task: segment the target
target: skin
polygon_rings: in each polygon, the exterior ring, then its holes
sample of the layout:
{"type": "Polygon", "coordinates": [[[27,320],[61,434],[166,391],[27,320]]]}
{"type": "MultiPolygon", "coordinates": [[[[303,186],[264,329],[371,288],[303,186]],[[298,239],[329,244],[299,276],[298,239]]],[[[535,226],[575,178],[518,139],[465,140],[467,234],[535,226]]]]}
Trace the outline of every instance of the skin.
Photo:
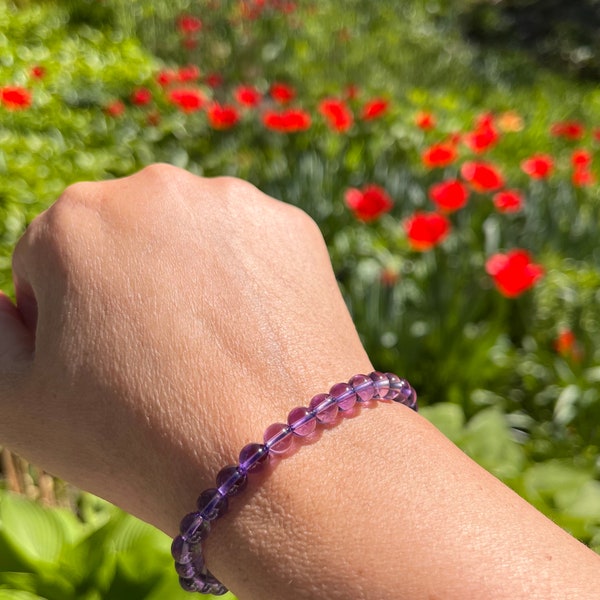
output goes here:
{"type": "MultiPolygon", "coordinates": [[[[266,196],[249,184],[232,178],[202,179],[168,165],[154,165],[129,178],[99,183],[77,183],[31,224],[14,252],[17,304],[0,294],[0,441],[31,461],[82,488],[102,496],[174,536],[181,518],[193,509],[198,493],[211,485],[219,468],[232,463],[245,443],[261,440],[263,430],[335,383],[373,370],[338,290],[322,237],[313,221],[301,211],[266,196]]],[[[207,565],[242,600],[307,600],[316,597],[347,600],[590,599],[599,597],[600,557],[565,533],[473,462],[417,414],[400,405],[383,403],[360,409],[255,478],[242,498],[233,499],[230,512],[217,523],[206,544],[207,565]]]]}

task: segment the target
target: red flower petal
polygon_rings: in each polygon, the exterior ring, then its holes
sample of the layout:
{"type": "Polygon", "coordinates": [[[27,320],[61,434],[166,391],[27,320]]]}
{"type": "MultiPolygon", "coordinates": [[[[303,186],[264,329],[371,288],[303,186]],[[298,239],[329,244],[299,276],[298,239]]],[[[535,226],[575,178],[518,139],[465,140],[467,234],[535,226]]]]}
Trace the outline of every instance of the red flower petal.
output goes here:
{"type": "Polygon", "coordinates": [[[465,162],[461,168],[461,175],[475,190],[482,193],[496,190],[504,186],[504,182],[503,177],[498,168],[489,163],[479,162],[465,162]]]}
{"type": "Polygon", "coordinates": [[[446,212],[453,212],[465,206],[468,200],[469,192],[467,188],[458,180],[448,180],[434,185],[430,188],[429,193],[431,200],[442,210],[446,212]]]}
{"type": "Polygon", "coordinates": [[[521,169],[533,179],[541,179],[549,177],[552,173],[554,168],[554,162],[551,156],[544,154],[536,154],[521,162],[521,169]]]}
{"type": "Polygon", "coordinates": [[[425,166],[432,168],[436,168],[448,166],[456,160],[458,155],[455,146],[449,143],[437,143],[426,149],[422,154],[422,160],[425,166]]]}
{"type": "Polygon", "coordinates": [[[366,222],[375,220],[384,214],[390,211],[393,206],[393,201],[383,188],[374,184],[366,185],[362,190],[355,188],[348,188],[345,193],[345,200],[346,204],[352,211],[356,218],[366,222]]]}
{"type": "Polygon", "coordinates": [[[510,298],[517,297],[532,287],[542,276],[544,272],[543,267],[532,262],[528,252],[521,249],[516,249],[504,254],[496,254],[490,257],[486,263],[486,271],[493,279],[496,286],[500,293],[510,298]]]}
{"type": "Polygon", "coordinates": [[[404,228],[408,237],[409,243],[414,250],[421,251],[425,251],[430,249],[444,240],[450,231],[450,223],[446,216],[436,213],[417,212],[404,222],[404,228]]]}

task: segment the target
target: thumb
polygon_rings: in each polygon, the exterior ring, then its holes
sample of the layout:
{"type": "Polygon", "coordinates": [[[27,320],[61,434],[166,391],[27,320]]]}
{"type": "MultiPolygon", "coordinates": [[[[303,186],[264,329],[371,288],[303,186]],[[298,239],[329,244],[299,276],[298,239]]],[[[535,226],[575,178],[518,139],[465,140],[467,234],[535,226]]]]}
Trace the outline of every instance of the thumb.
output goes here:
{"type": "Polygon", "coordinates": [[[0,378],[5,374],[13,371],[16,364],[32,356],[34,348],[34,335],[30,328],[26,325],[20,312],[10,299],[4,292],[0,291],[0,378]]]}

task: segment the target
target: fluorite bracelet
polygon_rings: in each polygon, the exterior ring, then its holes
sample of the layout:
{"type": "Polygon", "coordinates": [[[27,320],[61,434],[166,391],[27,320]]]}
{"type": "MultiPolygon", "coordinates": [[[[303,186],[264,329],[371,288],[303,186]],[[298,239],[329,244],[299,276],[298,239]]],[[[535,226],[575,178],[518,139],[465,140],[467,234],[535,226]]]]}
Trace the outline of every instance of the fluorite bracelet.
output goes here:
{"type": "Polygon", "coordinates": [[[240,451],[238,464],[226,466],[217,474],[215,487],[204,490],[197,500],[197,511],[187,514],[180,523],[180,535],[174,538],[171,549],[181,587],[186,591],[217,595],[224,595],[228,590],[206,567],[203,556],[202,545],[214,522],[227,512],[229,498],[240,494],[246,487],[249,475],[257,473],[265,467],[271,455],[281,455],[288,451],[292,445],[294,437],[307,437],[315,431],[317,424],[331,424],[337,419],[339,411],[343,412],[351,410],[357,402],[364,403],[374,400],[388,400],[403,404],[417,411],[417,394],[408,382],[394,374],[375,371],[369,375],[356,375],[347,382],[334,385],[329,392],[314,396],[307,407],[296,407],[288,414],[287,423],[274,423],[265,430],[262,443],[250,443],[240,451]]]}

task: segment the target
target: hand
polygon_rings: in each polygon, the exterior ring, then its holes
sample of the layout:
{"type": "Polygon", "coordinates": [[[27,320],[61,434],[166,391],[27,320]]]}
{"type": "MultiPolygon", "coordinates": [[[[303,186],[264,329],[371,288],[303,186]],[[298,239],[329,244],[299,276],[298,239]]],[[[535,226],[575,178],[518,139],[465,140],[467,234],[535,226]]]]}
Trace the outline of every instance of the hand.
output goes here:
{"type": "Polygon", "coordinates": [[[172,513],[183,515],[193,506],[189,482],[194,479],[196,492],[210,485],[225,456],[234,457],[245,443],[259,440],[266,425],[286,417],[287,411],[335,382],[371,368],[338,290],[323,240],[314,222],[300,210],[270,198],[246,182],[228,178],[204,179],[167,165],[155,165],[124,179],[95,183],[81,183],[68,188],[56,203],[32,223],[15,250],[13,267],[18,307],[5,296],[0,297],[0,441],[41,467],[111,501],[166,530],[173,530],[172,513]]]}

